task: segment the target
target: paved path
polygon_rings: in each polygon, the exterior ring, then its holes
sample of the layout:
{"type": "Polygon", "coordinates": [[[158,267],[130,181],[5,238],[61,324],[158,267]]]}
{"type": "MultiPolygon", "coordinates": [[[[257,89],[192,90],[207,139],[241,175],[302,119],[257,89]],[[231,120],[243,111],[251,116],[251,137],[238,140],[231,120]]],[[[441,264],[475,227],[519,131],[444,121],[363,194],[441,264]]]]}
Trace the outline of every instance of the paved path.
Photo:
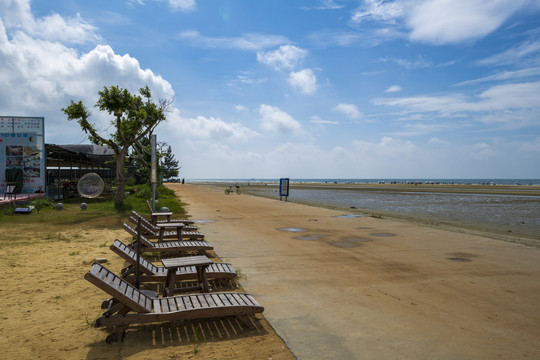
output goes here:
{"type": "Polygon", "coordinates": [[[265,316],[299,359],[540,359],[540,249],[474,236],[371,217],[349,218],[338,217],[342,212],[244,195],[225,195],[222,190],[204,186],[172,184],[194,219],[214,220],[200,225],[207,240],[214,245],[217,254],[248,276],[242,284],[265,308],[265,316]]]}

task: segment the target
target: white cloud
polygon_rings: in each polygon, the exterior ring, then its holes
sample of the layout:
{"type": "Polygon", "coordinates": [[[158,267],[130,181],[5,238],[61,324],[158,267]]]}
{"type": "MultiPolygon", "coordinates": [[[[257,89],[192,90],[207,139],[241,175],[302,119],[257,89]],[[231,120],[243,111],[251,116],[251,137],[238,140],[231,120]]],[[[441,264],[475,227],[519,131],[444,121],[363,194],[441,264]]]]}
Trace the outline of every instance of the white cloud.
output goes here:
{"type": "MultiPolygon", "coordinates": [[[[60,109],[68,105],[70,100],[82,100],[92,113],[91,121],[102,129],[108,127],[110,118],[93,107],[97,99],[97,92],[105,86],[118,85],[136,93],[140,87],[148,84],[155,98],[170,99],[175,97],[171,84],[148,69],[142,69],[137,59],[127,55],[122,56],[115,53],[111,47],[104,45],[99,45],[89,52],[81,53],[57,40],[53,41],[35,37],[20,30],[15,31],[10,38],[3,27],[3,17],[0,21],[0,61],[2,68],[0,75],[0,107],[4,113],[25,116],[45,116],[47,141],[65,143],[66,139],[79,139],[83,141],[86,137],[76,122],[68,122],[60,109]]],[[[68,38],[63,41],[69,42],[68,38]]]]}
{"type": "Polygon", "coordinates": [[[411,30],[410,35],[411,40],[437,44],[454,43],[482,38],[499,27],[515,12],[531,1],[528,0],[432,0],[428,1],[421,1],[412,6],[411,12],[406,21],[408,26],[411,30]]]}
{"type": "Polygon", "coordinates": [[[445,145],[449,144],[448,141],[446,141],[436,137],[433,137],[428,140],[428,142],[431,144],[438,144],[445,145]]]}
{"type": "Polygon", "coordinates": [[[335,121],[325,120],[321,119],[319,116],[315,115],[313,117],[312,115],[310,122],[317,124],[322,124],[327,125],[325,124],[332,125],[336,125],[340,123],[335,121]]]}
{"type": "Polygon", "coordinates": [[[484,37],[498,28],[516,12],[530,6],[537,6],[535,0],[517,0],[513,1],[503,0],[396,0],[392,1],[374,0],[364,0],[362,5],[353,13],[352,21],[359,25],[364,22],[370,20],[382,23],[384,28],[377,30],[375,34],[384,38],[391,38],[396,36],[396,28],[400,31],[407,29],[409,40],[436,44],[457,43],[474,40],[484,37]]]}
{"type": "Polygon", "coordinates": [[[422,96],[387,99],[375,99],[371,101],[376,105],[395,106],[414,112],[436,112],[443,116],[456,116],[463,112],[484,113],[478,120],[485,122],[508,122],[508,126],[517,127],[538,124],[540,120],[540,82],[528,82],[530,83],[507,84],[494,86],[473,97],[469,97],[462,94],[454,94],[446,96],[422,96]]]}
{"type": "Polygon", "coordinates": [[[308,53],[307,51],[292,45],[282,45],[278,50],[266,52],[257,52],[257,60],[262,63],[270,66],[277,70],[288,69],[290,70],[295,68],[306,57],[308,53]]]}
{"type": "Polygon", "coordinates": [[[345,104],[341,103],[343,104],[338,104],[333,110],[344,114],[350,119],[354,120],[359,119],[362,117],[362,113],[358,110],[357,106],[353,104],[345,104]]]}
{"type": "Polygon", "coordinates": [[[404,59],[396,58],[381,58],[380,61],[385,62],[395,62],[395,63],[408,69],[419,68],[423,68],[428,67],[432,65],[432,63],[424,59],[423,58],[422,56],[418,56],[416,60],[413,61],[404,59]]]}
{"type": "Polygon", "coordinates": [[[199,32],[192,30],[188,30],[180,33],[178,38],[180,39],[189,41],[193,46],[207,48],[214,48],[235,49],[247,51],[257,51],[289,43],[289,41],[286,37],[278,35],[249,34],[245,34],[240,37],[213,37],[201,35],[199,32]]]}
{"type": "Polygon", "coordinates": [[[456,84],[457,86],[468,85],[473,85],[485,82],[510,80],[515,81],[521,78],[532,77],[540,75],[540,67],[534,67],[511,71],[503,71],[490,75],[476,79],[466,81],[456,84]]]}
{"type": "Polygon", "coordinates": [[[285,134],[298,132],[301,128],[301,124],[292,117],[292,116],[276,107],[268,105],[262,104],[259,108],[259,112],[262,117],[261,122],[261,127],[265,130],[274,131],[279,132],[285,134]]]}
{"type": "Polygon", "coordinates": [[[384,91],[388,93],[398,92],[402,91],[402,88],[400,86],[396,85],[393,85],[391,86],[384,91]]]}
{"type": "Polygon", "coordinates": [[[363,5],[356,11],[354,13],[352,17],[353,22],[358,23],[370,18],[379,21],[390,22],[394,23],[395,19],[400,17],[405,13],[406,2],[402,1],[391,1],[383,2],[383,0],[365,0],[363,5]]]}
{"type": "Polygon", "coordinates": [[[297,72],[291,72],[288,80],[289,84],[294,88],[306,94],[311,94],[315,93],[318,87],[317,80],[315,75],[311,69],[304,69],[297,72]]]}
{"type": "Polygon", "coordinates": [[[246,111],[248,111],[248,108],[242,105],[236,105],[235,108],[236,110],[241,112],[246,111]]]}
{"type": "Polygon", "coordinates": [[[172,143],[177,143],[181,139],[194,139],[212,142],[234,143],[246,141],[260,136],[257,132],[250,129],[239,123],[228,123],[219,118],[199,116],[186,118],[180,115],[179,109],[174,109],[172,113],[167,116],[168,120],[164,124],[160,125],[165,134],[173,134],[173,138],[172,143]]]}
{"type": "Polygon", "coordinates": [[[527,41],[505,51],[500,53],[478,61],[477,63],[480,65],[494,65],[498,66],[505,65],[514,65],[520,62],[524,59],[530,59],[532,64],[533,63],[537,64],[540,59],[540,40],[534,40],[532,41],[527,41]]]}
{"type": "Polygon", "coordinates": [[[37,19],[32,15],[29,0],[8,0],[0,2],[0,14],[3,14],[1,18],[4,24],[6,32],[11,32],[15,34],[21,32],[31,37],[51,41],[58,41],[66,43],[71,43],[80,44],[99,41],[101,38],[97,33],[97,28],[82,19],[79,14],[72,18],[64,18],[55,13],[37,19]]]}
{"type": "Polygon", "coordinates": [[[158,0],[161,1],[166,1],[171,9],[180,11],[187,12],[195,10],[196,6],[196,4],[195,0],[158,0]]]}

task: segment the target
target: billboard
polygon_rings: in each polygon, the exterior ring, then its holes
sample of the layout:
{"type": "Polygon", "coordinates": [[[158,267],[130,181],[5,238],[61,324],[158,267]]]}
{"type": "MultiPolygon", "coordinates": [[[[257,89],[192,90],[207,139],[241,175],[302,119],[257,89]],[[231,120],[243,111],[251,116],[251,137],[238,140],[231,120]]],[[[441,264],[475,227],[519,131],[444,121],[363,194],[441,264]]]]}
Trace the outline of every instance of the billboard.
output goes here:
{"type": "Polygon", "coordinates": [[[40,190],[45,191],[45,155],[44,132],[44,117],[36,117],[0,116],[0,194],[5,194],[6,182],[11,182],[15,179],[20,182],[18,192],[25,194],[34,193],[40,190]]]}

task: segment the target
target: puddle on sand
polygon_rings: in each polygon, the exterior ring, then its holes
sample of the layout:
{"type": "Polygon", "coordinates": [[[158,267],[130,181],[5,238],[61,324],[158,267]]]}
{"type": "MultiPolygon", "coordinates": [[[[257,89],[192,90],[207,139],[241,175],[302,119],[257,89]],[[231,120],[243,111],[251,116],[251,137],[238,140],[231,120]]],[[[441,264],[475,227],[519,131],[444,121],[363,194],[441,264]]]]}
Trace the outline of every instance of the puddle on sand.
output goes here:
{"type": "Polygon", "coordinates": [[[359,245],[359,244],[348,242],[342,241],[344,242],[339,241],[337,242],[332,242],[331,244],[338,247],[347,248],[358,247],[359,245]]]}
{"type": "Polygon", "coordinates": [[[203,219],[199,220],[193,220],[195,224],[196,223],[211,223],[216,221],[214,220],[208,220],[203,219]]]}
{"type": "Polygon", "coordinates": [[[371,233],[370,235],[378,237],[389,237],[396,236],[396,234],[390,233],[371,233]]]}
{"type": "Polygon", "coordinates": [[[343,215],[333,216],[336,218],[358,218],[363,216],[364,215],[352,214],[345,214],[347,215],[343,215]]]}
{"type": "Polygon", "coordinates": [[[372,239],[360,237],[350,237],[342,239],[347,242],[355,243],[368,242],[372,241],[372,239]]]}
{"type": "Polygon", "coordinates": [[[320,234],[312,234],[314,235],[310,235],[299,237],[295,237],[295,239],[302,240],[317,240],[322,239],[328,237],[328,235],[320,234]]]}
{"type": "Polygon", "coordinates": [[[456,258],[447,258],[447,260],[449,260],[459,262],[469,262],[472,260],[465,258],[460,258],[454,257],[456,258]]]}
{"type": "Polygon", "coordinates": [[[301,228],[286,227],[284,228],[279,228],[277,229],[281,231],[292,232],[304,232],[308,230],[301,228]]]}

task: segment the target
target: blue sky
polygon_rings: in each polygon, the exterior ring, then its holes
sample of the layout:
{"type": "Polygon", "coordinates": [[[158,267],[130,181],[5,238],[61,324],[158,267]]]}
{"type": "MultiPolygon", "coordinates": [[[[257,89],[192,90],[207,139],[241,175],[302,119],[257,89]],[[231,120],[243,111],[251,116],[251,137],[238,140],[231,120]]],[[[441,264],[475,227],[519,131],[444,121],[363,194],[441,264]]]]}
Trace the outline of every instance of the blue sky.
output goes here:
{"type": "Polygon", "coordinates": [[[46,143],[73,144],[88,142],[76,123],[68,122],[60,110],[72,100],[82,100],[92,111],[92,120],[106,135],[110,118],[93,107],[103,86],[118,85],[134,92],[147,83],[156,98],[175,99],[167,118],[157,129],[158,140],[169,143],[182,167],[180,176],[188,179],[209,178],[540,178],[540,2],[536,0],[323,0],[319,1],[269,0],[158,0],[92,1],[0,0],[0,115],[45,116],[46,143]]]}

